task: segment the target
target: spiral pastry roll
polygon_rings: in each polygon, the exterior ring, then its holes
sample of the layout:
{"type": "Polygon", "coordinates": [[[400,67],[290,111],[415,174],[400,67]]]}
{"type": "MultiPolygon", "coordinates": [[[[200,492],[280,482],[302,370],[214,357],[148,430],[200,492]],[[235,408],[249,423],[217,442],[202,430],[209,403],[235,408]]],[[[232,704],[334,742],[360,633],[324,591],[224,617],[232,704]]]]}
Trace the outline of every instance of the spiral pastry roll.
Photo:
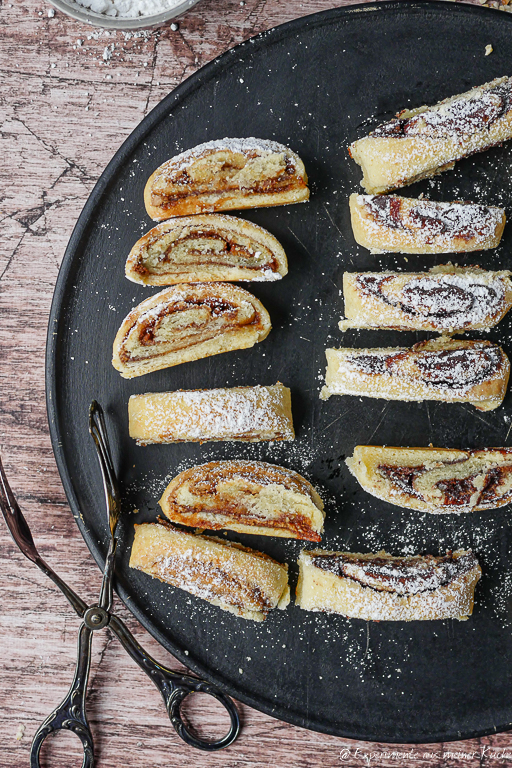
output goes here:
{"type": "Polygon", "coordinates": [[[225,441],[237,441],[254,442],[268,440],[294,440],[294,432],[292,419],[290,390],[278,383],[272,386],[239,387],[219,389],[182,391],[134,395],[129,398],[129,434],[140,445],[159,443],[225,441]]]}
{"type": "Polygon", "coordinates": [[[497,247],[501,239],[506,221],[505,211],[499,207],[481,205],[469,202],[439,202],[388,195],[364,195],[352,194],[349,200],[353,233],[357,243],[367,248],[373,253],[395,252],[417,254],[427,254],[475,251],[497,247]]]}
{"type": "Polygon", "coordinates": [[[453,619],[465,620],[472,614],[475,586],[481,576],[481,569],[475,556],[471,551],[458,550],[439,557],[429,555],[423,556],[393,557],[384,551],[366,554],[313,550],[301,552],[299,559],[299,577],[296,594],[296,605],[306,610],[327,612],[368,621],[403,621],[453,619]]]}
{"type": "Polygon", "coordinates": [[[441,267],[436,267],[425,273],[381,272],[345,273],[343,277],[343,288],[346,318],[339,323],[340,330],[355,328],[436,331],[442,333],[453,333],[467,330],[488,329],[499,323],[512,306],[512,289],[509,271],[492,272],[475,267],[459,267],[449,264],[441,267]]]}
{"type": "Polygon", "coordinates": [[[232,460],[210,462],[184,471],[171,481],[159,502],[164,513],[172,522],[212,530],[226,529],[244,533],[284,537],[320,542],[324,519],[323,503],[313,486],[296,472],[264,462],[254,461],[232,460]]]}
{"type": "Polygon", "coordinates": [[[262,622],[274,608],[285,609],[289,603],[288,566],[277,562],[265,554],[232,542],[185,532],[162,520],[157,523],[136,525],[129,566],[181,589],[212,604],[243,618],[262,622]]]}
{"type": "Polygon", "coordinates": [[[124,378],[131,378],[168,367],[233,350],[248,348],[265,339],[271,329],[270,317],[261,302],[243,288],[226,283],[196,283],[173,286],[145,300],[129,313],[123,322],[114,340],[112,364],[124,378]]]}
{"type": "Polygon", "coordinates": [[[450,402],[468,402],[481,411],[493,410],[501,404],[505,395],[510,371],[510,362],[500,347],[487,341],[462,341],[441,337],[440,339],[421,342],[410,348],[364,349],[327,349],[326,385],[322,389],[320,397],[325,400],[332,395],[361,395],[392,400],[416,401],[431,400],[450,402]]]}
{"type": "Polygon", "coordinates": [[[307,201],[309,197],[305,168],[300,158],[286,146],[270,140],[251,138],[225,138],[198,145],[167,161],[152,174],[145,187],[144,198],[148,215],[157,221],[177,216],[280,205],[307,201]]]}
{"type": "Polygon", "coordinates": [[[381,125],[368,135],[352,143],[349,148],[349,154],[361,166],[363,173],[362,185],[367,193],[376,194],[390,191],[453,168],[457,160],[492,147],[512,137],[512,77],[501,77],[467,92],[447,99],[431,107],[426,106],[399,112],[395,118],[381,125]]]}
{"type": "Polygon", "coordinates": [[[135,244],[128,257],[125,270],[128,279],[146,285],[168,285],[191,282],[234,281],[271,281],[281,279],[288,272],[286,255],[280,243],[266,230],[248,221],[232,216],[217,214],[206,214],[170,220],[155,227],[135,244]]]}
{"type": "Polygon", "coordinates": [[[474,450],[458,450],[442,448],[403,448],[382,446],[357,446],[352,457],[346,460],[348,468],[365,490],[376,497],[395,505],[424,512],[437,513],[458,513],[494,509],[512,502],[512,448],[501,448],[474,450]]]}

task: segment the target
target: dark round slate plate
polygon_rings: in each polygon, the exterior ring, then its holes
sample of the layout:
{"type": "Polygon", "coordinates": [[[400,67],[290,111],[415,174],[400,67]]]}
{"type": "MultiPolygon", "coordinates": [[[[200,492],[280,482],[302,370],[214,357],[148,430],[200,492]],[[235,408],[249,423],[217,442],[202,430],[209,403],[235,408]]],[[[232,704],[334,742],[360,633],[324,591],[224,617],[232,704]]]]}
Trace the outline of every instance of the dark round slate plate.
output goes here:
{"type": "MultiPolygon", "coordinates": [[[[448,257],[374,256],[356,245],[351,234],[347,195],[358,188],[361,170],[347,156],[346,145],[401,108],[434,102],[504,74],[512,74],[511,17],[488,10],[451,4],[396,2],[334,10],[294,21],[236,47],[195,74],[157,106],[121,147],[95,187],[70,240],[56,288],[49,327],[47,357],[48,412],[54,450],[71,509],[94,558],[101,564],[106,550],[106,524],[99,470],[87,427],[88,403],[96,397],[107,411],[123,493],[124,516],[117,564],[118,592],[129,608],[160,643],[197,673],[215,681],[235,697],[271,715],[305,727],[345,737],[393,742],[427,742],[471,737],[507,728],[512,724],[511,538],[508,509],[462,516],[428,516],[392,507],[362,492],[343,464],[357,443],[470,447],[510,444],[511,396],[500,409],[484,415],[465,405],[389,403],[377,400],[334,397],[322,404],[319,398],[326,346],[376,346],[415,343],[421,334],[382,332],[340,333],[336,327],[343,309],[341,290],[343,270],[382,268],[424,269],[448,257]],[[442,553],[448,548],[473,547],[485,572],[477,590],[474,616],[466,622],[371,623],[303,612],[294,606],[273,613],[263,625],[241,620],[128,567],[134,523],[156,519],[158,498],[169,479],[181,469],[214,458],[253,457],[294,468],[313,481],[323,494],[327,510],[324,548],[400,553],[442,553]],[[112,339],[127,311],[156,290],[133,285],[124,278],[124,260],[134,241],[151,226],[143,206],[143,188],[149,173],[172,155],[211,138],[254,135],[288,143],[304,160],[312,184],[310,204],[252,211],[243,215],[271,230],[287,248],[290,273],[281,283],[248,285],[270,311],[274,327],[268,339],[254,348],[198,361],[126,382],[110,365],[112,339]],[[279,380],[291,387],[297,440],[287,444],[220,444],[136,447],[128,437],[127,402],[131,393],[238,385],[272,384],[279,380]],[[484,56],[490,42],[495,52],[484,56]]],[[[512,143],[460,162],[455,171],[409,188],[441,200],[468,199],[507,206],[512,192],[512,147],[512,143]]],[[[289,563],[293,589],[300,542],[238,535],[237,539],[289,563]]],[[[507,268],[512,237],[509,229],[497,251],[457,258],[458,263],[507,268]]],[[[488,335],[511,352],[509,318],[488,335]]]]}

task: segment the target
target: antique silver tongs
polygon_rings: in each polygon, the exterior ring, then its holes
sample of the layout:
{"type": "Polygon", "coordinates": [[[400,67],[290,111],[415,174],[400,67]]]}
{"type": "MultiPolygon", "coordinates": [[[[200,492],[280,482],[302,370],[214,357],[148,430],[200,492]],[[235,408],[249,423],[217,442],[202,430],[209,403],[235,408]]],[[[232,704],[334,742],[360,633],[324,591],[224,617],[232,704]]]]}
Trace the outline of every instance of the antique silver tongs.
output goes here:
{"type": "Polygon", "coordinates": [[[207,681],[174,672],[161,665],[142,648],[121,619],[111,612],[113,598],[112,581],[116,548],[115,530],[120,514],[120,498],[109,446],[103,413],[100,405],[94,400],[90,408],[89,429],[95,444],[101,468],[109,517],[110,539],[98,604],[89,606],[46,564],[37,551],[29,528],[9,485],[0,460],[0,507],[12,536],[23,554],[40,568],[60,589],[82,621],[78,638],[78,655],[74,678],[68,693],[60,705],[47,717],[34,736],[31,751],[31,768],[40,768],[39,756],[42,744],[49,734],[65,728],[72,731],[81,739],[84,751],[82,768],[92,768],[94,761],[93,741],[86,714],[85,701],[91,656],[92,634],[108,625],[127,652],[157,687],[163,697],[170,720],[178,734],[188,745],[207,751],[219,750],[228,746],[237,738],[240,728],[238,712],[232,700],[207,681]],[[231,722],[229,732],[218,741],[206,741],[194,736],[183,721],[179,708],[186,696],[193,692],[205,693],[214,697],[227,709],[231,722]]]}

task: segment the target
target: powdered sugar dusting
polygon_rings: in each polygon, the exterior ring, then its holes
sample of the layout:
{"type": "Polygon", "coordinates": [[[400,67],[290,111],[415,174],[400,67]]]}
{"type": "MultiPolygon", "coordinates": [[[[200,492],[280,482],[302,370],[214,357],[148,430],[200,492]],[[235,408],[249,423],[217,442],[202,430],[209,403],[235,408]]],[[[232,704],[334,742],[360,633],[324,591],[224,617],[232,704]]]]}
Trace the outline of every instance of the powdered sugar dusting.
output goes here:
{"type": "Polygon", "coordinates": [[[138,443],[221,440],[294,440],[293,425],[287,409],[288,390],[280,384],[272,386],[241,387],[229,389],[198,390],[136,395],[130,398],[131,411],[131,418],[137,422],[138,443]]]}
{"type": "Polygon", "coordinates": [[[358,304],[355,312],[351,311],[347,320],[340,323],[342,329],[350,327],[392,327],[444,331],[451,331],[489,328],[500,320],[509,305],[505,301],[506,292],[510,289],[509,272],[486,272],[482,270],[461,269],[452,273],[447,272],[407,274],[386,272],[378,273],[360,273],[348,276],[351,290],[357,291],[358,304]]]}
{"type": "Polygon", "coordinates": [[[255,152],[259,155],[282,154],[287,161],[297,167],[301,162],[297,155],[284,145],[272,140],[253,137],[243,138],[231,138],[225,137],[200,144],[182,153],[163,164],[155,176],[155,183],[172,173],[174,175],[184,171],[205,155],[213,152],[226,150],[230,152],[245,154],[249,152],[255,152]]]}
{"type": "Polygon", "coordinates": [[[364,394],[368,396],[405,400],[435,400],[454,401],[461,400],[474,402],[490,400],[489,392],[478,389],[485,382],[502,381],[501,401],[504,396],[509,367],[508,361],[501,348],[488,342],[454,342],[447,344],[442,339],[438,342],[424,342],[411,348],[355,350],[351,349],[327,350],[328,363],[325,385],[320,396],[323,400],[334,394],[364,394]]]}

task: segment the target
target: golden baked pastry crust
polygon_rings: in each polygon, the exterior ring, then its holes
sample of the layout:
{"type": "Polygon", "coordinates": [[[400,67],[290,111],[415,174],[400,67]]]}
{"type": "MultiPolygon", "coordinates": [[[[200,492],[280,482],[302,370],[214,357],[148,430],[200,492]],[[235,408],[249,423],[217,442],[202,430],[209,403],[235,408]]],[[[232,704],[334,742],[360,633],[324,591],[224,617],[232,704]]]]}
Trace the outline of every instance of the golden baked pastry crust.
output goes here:
{"type": "Polygon", "coordinates": [[[505,210],[494,206],[486,206],[468,202],[436,202],[424,199],[405,198],[394,195],[367,195],[351,194],[349,201],[353,233],[357,243],[367,248],[373,253],[395,252],[417,254],[468,252],[498,247],[506,222],[505,210]]]}
{"type": "Polygon", "coordinates": [[[112,364],[124,378],[131,378],[168,367],[233,350],[247,348],[266,338],[271,329],[270,316],[259,300],[243,288],[227,283],[188,283],[173,286],[147,299],[132,310],[123,322],[114,340],[112,364]]]}
{"type": "Polygon", "coordinates": [[[263,228],[237,217],[218,214],[204,214],[173,219],[158,225],[140,239],[133,247],[127,259],[125,271],[127,278],[134,282],[146,285],[168,285],[191,282],[234,281],[269,281],[281,279],[288,272],[286,254],[277,239],[263,228]]]}
{"type": "Polygon", "coordinates": [[[320,542],[324,521],[323,502],[311,484],[294,471],[264,462],[236,460],[224,461],[215,461],[188,469],[176,476],[167,487],[159,503],[164,513],[172,522],[212,530],[228,529],[243,533],[300,539],[320,542]]]}
{"type": "Polygon", "coordinates": [[[306,201],[309,197],[305,168],[300,158],[286,146],[273,141],[254,138],[238,139],[226,138],[205,143],[188,150],[166,162],[151,175],[145,187],[144,199],[148,216],[159,221],[176,216],[288,204],[306,201]]]}
{"type": "Polygon", "coordinates": [[[456,161],[471,154],[485,150],[512,137],[512,77],[501,77],[467,92],[447,99],[431,107],[423,106],[416,109],[399,112],[395,118],[380,126],[367,136],[352,143],[349,148],[349,154],[363,169],[362,187],[370,194],[384,193],[453,168],[456,161]]]}
{"type": "Polygon", "coordinates": [[[492,272],[475,267],[459,267],[448,264],[423,273],[385,272],[343,273],[343,288],[346,318],[339,323],[340,330],[352,328],[379,328],[384,329],[436,331],[443,334],[469,330],[488,329],[499,323],[512,306],[512,286],[509,271],[492,272]]]}
{"type": "Polygon", "coordinates": [[[290,599],[288,580],[288,566],[279,563],[265,554],[238,544],[182,531],[166,522],[160,520],[159,523],[135,525],[135,534],[129,565],[151,576],[188,592],[240,617],[262,622],[272,609],[285,609],[290,599]]]}
{"type": "Polygon", "coordinates": [[[495,448],[465,451],[445,448],[407,448],[384,446],[357,446],[352,457],[346,460],[347,466],[365,490],[378,498],[398,506],[431,513],[457,513],[495,509],[510,503],[512,499],[512,448],[495,448]]]}
{"type": "Polygon", "coordinates": [[[131,396],[128,403],[130,436],[140,445],[155,443],[226,441],[232,440],[250,442],[269,440],[294,440],[294,432],[292,419],[290,390],[278,383],[270,386],[241,387],[140,394],[131,396]]]}
{"type": "Polygon", "coordinates": [[[455,340],[445,337],[418,343],[411,348],[359,349],[327,349],[326,383],[321,392],[320,399],[326,399],[333,395],[361,395],[392,400],[416,401],[431,400],[449,402],[468,402],[481,411],[493,410],[501,404],[505,396],[510,372],[510,364],[508,358],[500,347],[488,341],[455,340]]]}
{"type": "Polygon", "coordinates": [[[305,610],[329,612],[370,621],[400,621],[454,619],[465,620],[472,614],[475,586],[481,576],[481,569],[473,552],[461,550],[438,557],[431,556],[393,557],[385,552],[365,554],[314,550],[302,551],[299,560],[299,576],[295,603],[305,610]]]}

